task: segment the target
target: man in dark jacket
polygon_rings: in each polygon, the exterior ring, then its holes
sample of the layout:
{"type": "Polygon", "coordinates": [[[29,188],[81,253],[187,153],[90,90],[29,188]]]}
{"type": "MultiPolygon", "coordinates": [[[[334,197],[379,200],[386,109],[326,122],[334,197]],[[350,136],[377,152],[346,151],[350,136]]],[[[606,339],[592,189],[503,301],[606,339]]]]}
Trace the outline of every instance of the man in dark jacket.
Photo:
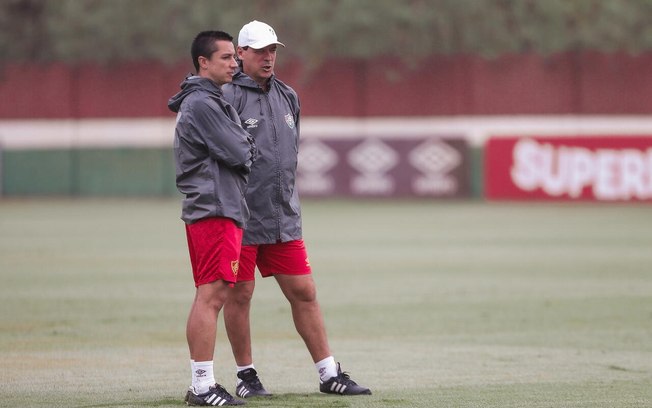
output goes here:
{"type": "Polygon", "coordinates": [[[217,320],[227,295],[237,278],[243,231],[250,214],[244,198],[244,193],[255,154],[255,145],[249,134],[242,128],[236,111],[224,100],[220,86],[231,81],[237,67],[232,35],[219,31],[207,31],[197,34],[190,51],[197,75],[189,77],[181,84],[181,91],[169,100],[168,106],[177,116],[174,144],[177,189],[184,195],[181,217],[186,224],[186,232],[196,292],[187,323],[186,331],[191,360],[192,382],[185,399],[188,405],[242,405],[244,401],[234,399],[214,378],[213,365],[217,320]]]}
{"type": "Polygon", "coordinates": [[[237,110],[244,128],[254,137],[258,152],[257,160],[252,167],[246,197],[252,215],[244,232],[238,280],[225,305],[224,314],[226,328],[238,369],[236,392],[241,398],[270,395],[263,387],[254,368],[251,347],[249,311],[255,284],[254,270],[257,266],[263,277],[274,276],[283,293],[290,303],[295,326],[306,345],[319,375],[321,392],[346,395],[371,394],[370,390],[355,383],[347,374],[343,373],[330,352],[324,322],[316,296],[316,290],[302,236],[300,204],[295,183],[299,140],[300,106],[298,97],[294,90],[276,78],[273,73],[277,47],[282,46],[271,26],[257,20],[244,25],[239,34],[237,53],[242,65],[232,82],[223,86],[225,99],[237,110]]]}

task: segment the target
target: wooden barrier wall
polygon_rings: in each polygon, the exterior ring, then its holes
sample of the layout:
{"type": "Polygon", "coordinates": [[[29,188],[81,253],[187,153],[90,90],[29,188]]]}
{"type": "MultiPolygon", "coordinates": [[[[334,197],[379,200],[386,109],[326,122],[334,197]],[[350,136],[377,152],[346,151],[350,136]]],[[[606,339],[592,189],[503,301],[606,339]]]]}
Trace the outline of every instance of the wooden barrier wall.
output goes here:
{"type": "MultiPolygon", "coordinates": [[[[308,70],[298,61],[283,61],[282,51],[279,55],[278,76],[297,90],[302,100],[303,115],[337,117],[487,115],[521,115],[584,114],[611,115],[652,114],[652,53],[635,56],[626,54],[570,53],[547,57],[526,54],[510,55],[488,60],[473,56],[435,57],[420,61],[401,61],[391,58],[368,61],[342,60],[329,60],[317,70],[308,70]]],[[[187,62],[169,65],[144,61],[104,66],[89,64],[71,67],[58,63],[46,65],[40,64],[4,65],[0,70],[0,119],[55,118],[123,118],[172,116],[166,106],[167,99],[178,90],[178,85],[191,68],[187,62]]]]}

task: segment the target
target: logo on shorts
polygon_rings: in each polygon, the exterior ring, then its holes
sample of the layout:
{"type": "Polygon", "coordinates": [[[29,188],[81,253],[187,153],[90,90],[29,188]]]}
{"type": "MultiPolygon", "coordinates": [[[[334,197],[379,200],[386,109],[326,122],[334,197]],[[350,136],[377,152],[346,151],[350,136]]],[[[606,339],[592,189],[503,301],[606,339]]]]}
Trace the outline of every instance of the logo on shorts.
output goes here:
{"type": "Polygon", "coordinates": [[[239,269],[239,260],[233,260],[235,261],[231,261],[231,268],[234,275],[237,276],[239,269]]]}
{"type": "Polygon", "coordinates": [[[310,263],[308,258],[305,259],[306,267],[310,268],[310,263]]]}

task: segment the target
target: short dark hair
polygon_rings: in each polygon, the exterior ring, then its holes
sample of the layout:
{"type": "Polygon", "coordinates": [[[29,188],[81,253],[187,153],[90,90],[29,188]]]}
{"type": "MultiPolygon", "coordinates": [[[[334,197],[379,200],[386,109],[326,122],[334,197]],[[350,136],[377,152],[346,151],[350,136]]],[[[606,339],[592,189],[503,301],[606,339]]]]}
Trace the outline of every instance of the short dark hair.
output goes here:
{"type": "Polygon", "coordinates": [[[216,40],[233,41],[233,37],[228,33],[221,31],[201,31],[193,40],[191,48],[191,53],[192,61],[197,73],[199,73],[199,65],[198,58],[200,57],[210,58],[212,54],[217,50],[215,44],[216,40]]]}

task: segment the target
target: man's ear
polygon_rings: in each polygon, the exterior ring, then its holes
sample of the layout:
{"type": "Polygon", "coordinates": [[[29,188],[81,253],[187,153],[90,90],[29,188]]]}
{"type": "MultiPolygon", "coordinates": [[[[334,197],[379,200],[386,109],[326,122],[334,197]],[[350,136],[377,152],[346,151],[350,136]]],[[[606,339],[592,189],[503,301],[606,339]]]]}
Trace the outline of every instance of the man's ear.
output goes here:
{"type": "Polygon", "coordinates": [[[206,69],[208,65],[208,60],[206,57],[200,56],[198,57],[198,61],[200,69],[206,69]]]}

